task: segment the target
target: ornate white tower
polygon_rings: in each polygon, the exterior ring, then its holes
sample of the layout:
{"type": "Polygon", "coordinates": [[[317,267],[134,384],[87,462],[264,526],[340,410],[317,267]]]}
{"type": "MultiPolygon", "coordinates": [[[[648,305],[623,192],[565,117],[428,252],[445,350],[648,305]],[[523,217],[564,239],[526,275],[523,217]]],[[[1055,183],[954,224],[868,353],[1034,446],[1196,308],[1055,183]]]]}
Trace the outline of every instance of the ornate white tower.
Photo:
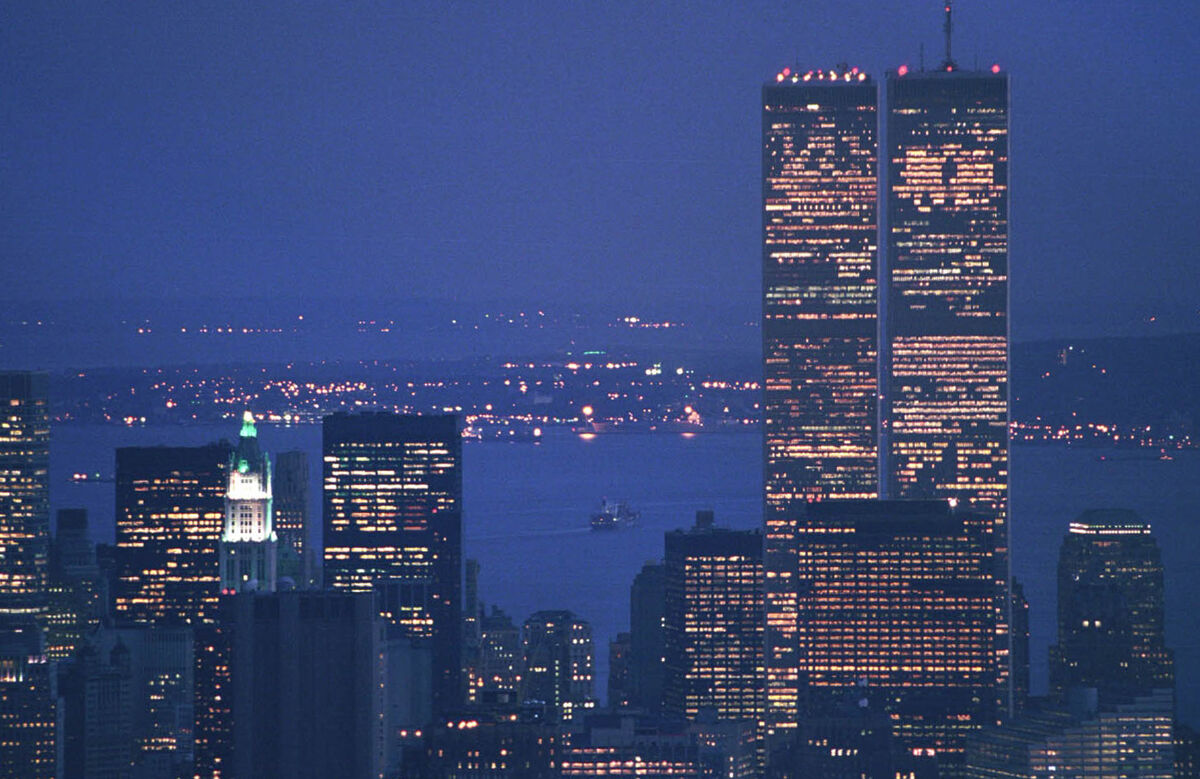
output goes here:
{"type": "Polygon", "coordinates": [[[277,538],[274,530],[272,496],[272,471],[269,457],[260,449],[253,414],[247,410],[244,415],[238,446],[230,459],[225,506],[225,522],[220,544],[220,573],[222,594],[250,591],[275,591],[277,584],[277,538]]]}

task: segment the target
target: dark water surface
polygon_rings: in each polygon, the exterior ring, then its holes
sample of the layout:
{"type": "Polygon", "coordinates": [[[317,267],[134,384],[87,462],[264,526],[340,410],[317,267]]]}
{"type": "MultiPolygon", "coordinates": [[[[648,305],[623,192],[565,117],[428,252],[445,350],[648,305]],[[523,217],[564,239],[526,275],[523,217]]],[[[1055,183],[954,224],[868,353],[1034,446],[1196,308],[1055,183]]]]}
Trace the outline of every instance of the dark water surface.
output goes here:
{"type": "MultiPolygon", "coordinates": [[[[710,434],[688,438],[673,434],[606,435],[587,441],[564,432],[552,432],[540,445],[469,442],[464,448],[465,555],[481,561],[480,594],[486,603],[499,605],[519,622],[538,609],[568,608],[591,622],[596,635],[597,693],[604,699],[608,640],[629,627],[628,587],[643,563],[662,557],[663,532],[690,525],[697,508],[715,509],[718,523],[735,528],[757,528],[761,520],[761,438],[757,432],[710,434]],[[587,520],[603,497],[626,500],[642,513],[637,527],[606,533],[591,532],[587,520]]],[[[1179,713],[1187,722],[1200,720],[1200,452],[1183,452],[1166,462],[1131,451],[1015,446],[1012,460],[1013,574],[1024,582],[1032,610],[1033,691],[1046,690],[1047,651],[1055,632],[1055,569],[1059,547],[1068,522],[1088,507],[1131,507],[1153,524],[1166,566],[1168,643],[1176,650],[1179,713]]],[[[96,541],[113,540],[113,486],[110,482],[82,485],[69,483],[70,473],[89,470],[111,477],[116,446],[194,445],[237,434],[237,427],[59,427],[52,433],[52,507],[88,507],[96,541]]],[[[262,425],[259,435],[266,450],[304,449],[310,453],[313,517],[319,517],[320,427],[274,427],[262,425]]]]}

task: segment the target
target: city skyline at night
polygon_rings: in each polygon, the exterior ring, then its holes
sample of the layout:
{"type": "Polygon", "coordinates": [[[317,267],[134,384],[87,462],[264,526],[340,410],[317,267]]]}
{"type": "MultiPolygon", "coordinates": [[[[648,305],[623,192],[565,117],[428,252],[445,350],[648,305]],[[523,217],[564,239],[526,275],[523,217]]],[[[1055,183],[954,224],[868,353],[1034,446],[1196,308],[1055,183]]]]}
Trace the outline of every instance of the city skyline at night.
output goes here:
{"type": "Polygon", "coordinates": [[[1200,7],[851,0],[838,6],[697,4],[288,6],[271,1],[257,7],[12,7],[3,27],[0,232],[0,776],[196,779],[558,779],[565,776],[691,777],[701,779],[1039,779],[1067,774],[1190,779],[1200,755],[1200,562],[1200,274],[1195,274],[1198,156],[1186,151],[1200,106],[1179,79],[1200,63],[1200,7]]]}

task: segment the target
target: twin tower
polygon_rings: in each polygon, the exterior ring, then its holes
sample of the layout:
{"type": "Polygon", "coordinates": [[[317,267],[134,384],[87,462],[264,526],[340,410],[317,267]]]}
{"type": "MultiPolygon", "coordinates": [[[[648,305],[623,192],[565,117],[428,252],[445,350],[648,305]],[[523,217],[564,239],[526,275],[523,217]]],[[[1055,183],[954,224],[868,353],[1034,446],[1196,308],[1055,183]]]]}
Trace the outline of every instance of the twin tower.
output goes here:
{"type": "Polygon", "coordinates": [[[1008,678],[1008,230],[1008,77],[996,66],[980,71],[962,70],[948,57],[936,71],[900,69],[887,73],[882,91],[869,75],[845,66],[803,73],[785,69],[763,88],[763,295],[768,721],[781,726],[793,722],[811,673],[803,646],[805,585],[802,565],[813,530],[811,504],[831,499],[941,499],[971,510],[986,522],[988,568],[995,581],[995,620],[985,630],[997,637],[993,666],[979,670],[1003,690],[1008,678]]]}

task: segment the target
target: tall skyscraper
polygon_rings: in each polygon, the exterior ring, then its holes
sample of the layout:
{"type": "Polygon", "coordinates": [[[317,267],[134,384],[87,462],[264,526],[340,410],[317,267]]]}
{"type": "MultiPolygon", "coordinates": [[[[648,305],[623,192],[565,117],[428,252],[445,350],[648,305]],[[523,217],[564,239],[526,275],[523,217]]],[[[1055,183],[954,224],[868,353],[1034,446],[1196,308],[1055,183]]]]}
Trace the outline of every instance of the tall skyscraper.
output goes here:
{"type": "Polygon", "coordinates": [[[735,531],[714,527],[712,511],[700,511],[693,529],[673,531],[665,535],[665,668],[664,713],[693,721],[703,709],[713,709],[719,719],[759,722],[763,715],[764,672],[763,553],[762,535],[756,531],[735,531]]]}
{"type": "Polygon", "coordinates": [[[222,595],[250,591],[272,592],[277,587],[277,538],[274,528],[272,488],[272,470],[270,458],[260,449],[253,414],[247,410],[244,416],[238,444],[228,463],[224,526],[219,545],[219,560],[222,595]]]}
{"type": "Polygon", "coordinates": [[[567,610],[538,611],[525,621],[523,628],[523,672],[521,676],[521,699],[525,704],[541,703],[554,718],[569,723],[594,705],[594,649],[591,625],[567,610]]]}
{"type": "Polygon", "coordinates": [[[0,372],[0,480],[0,614],[41,614],[44,610],[44,598],[47,582],[47,565],[50,536],[48,467],[49,449],[48,380],[47,374],[23,372],[0,372]]]}
{"type": "Polygon", "coordinates": [[[1058,643],[1051,648],[1051,686],[1058,694],[1065,694],[1073,687],[1095,687],[1104,692],[1140,693],[1174,686],[1173,652],[1164,645],[1164,574],[1160,553],[1149,526],[1132,510],[1091,510],[1072,522],[1061,546],[1058,567],[1058,643]]]}
{"type": "Polygon", "coordinates": [[[877,700],[887,710],[895,736],[905,753],[934,756],[943,767],[960,760],[967,734],[995,721],[1000,714],[994,692],[997,659],[993,649],[996,626],[991,569],[990,518],[971,511],[952,509],[947,501],[914,501],[845,500],[814,503],[807,508],[805,536],[798,569],[800,598],[799,644],[806,691],[805,707],[821,717],[859,683],[882,693],[877,700]]]}
{"type": "Polygon", "coordinates": [[[797,718],[798,674],[795,575],[800,508],[806,502],[834,497],[867,498],[878,494],[877,393],[878,389],[877,156],[878,89],[858,68],[839,67],[828,71],[793,72],[787,67],[763,88],[763,311],[766,567],[767,571],[767,719],[775,727],[793,727],[797,718]]]}
{"type": "Polygon", "coordinates": [[[116,548],[117,576],[114,608],[117,618],[144,622],[196,624],[212,621],[220,590],[218,547],[224,524],[227,468],[233,450],[226,442],[197,447],[118,448],[116,454],[116,548]]]}
{"type": "Polygon", "coordinates": [[[462,457],[458,420],[453,416],[403,416],[381,413],[336,414],[326,418],[323,425],[324,490],[324,576],[327,587],[355,591],[379,590],[383,615],[392,623],[404,627],[411,637],[431,641],[435,666],[434,711],[439,714],[461,704],[462,457]]]}
{"type": "Polygon", "coordinates": [[[996,67],[986,71],[963,71],[950,58],[948,15],[946,60],[934,71],[913,72],[902,67],[887,77],[886,157],[887,248],[883,351],[882,426],[887,498],[952,499],[990,515],[993,525],[998,694],[1008,706],[1009,629],[1008,556],[1009,321],[1008,310],[1008,77],[996,67]]]}

